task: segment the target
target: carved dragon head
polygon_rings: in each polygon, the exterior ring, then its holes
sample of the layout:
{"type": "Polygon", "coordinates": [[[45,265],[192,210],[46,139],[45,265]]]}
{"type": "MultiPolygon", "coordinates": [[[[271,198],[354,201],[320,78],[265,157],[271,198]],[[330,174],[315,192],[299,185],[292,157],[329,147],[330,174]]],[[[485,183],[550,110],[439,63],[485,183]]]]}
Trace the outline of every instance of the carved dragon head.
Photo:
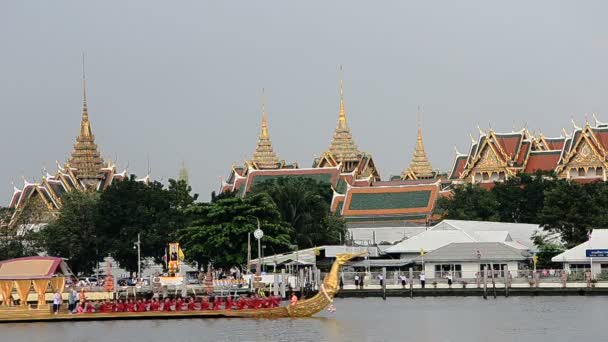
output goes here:
{"type": "Polygon", "coordinates": [[[364,252],[354,253],[342,253],[336,254],[336,260],[340,266],[344,265],[347,262],[352,259],[359,257],[365,256],[369,253],[366,251],[362,251],[364,252]]]}

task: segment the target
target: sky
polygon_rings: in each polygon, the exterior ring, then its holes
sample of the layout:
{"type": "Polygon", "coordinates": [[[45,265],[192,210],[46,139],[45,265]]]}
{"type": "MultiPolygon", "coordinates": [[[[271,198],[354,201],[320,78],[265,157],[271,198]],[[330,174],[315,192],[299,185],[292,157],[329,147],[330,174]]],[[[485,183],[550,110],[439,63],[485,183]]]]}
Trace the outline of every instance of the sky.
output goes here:
{"type": "Polygon", "coordinates": [[[253,154],[260,128],[262,93],[264,88],[270,136],[280,158],[307,168],[328,147],[338,116],[340,78],[344,78],[346,111],[349,125],[359,149],[372,154],[383,179],[401,173],[409,164],[416,141],[417,112],[420,106],[425,147],[433,167],[447,172],[454,160],[454,147],[464,153],[470,146],[469,133],[478,136],[478,127],[503,132],[524,128],[549,136],[558,136],[563,128],[572,129],[571,118],[581,125],[594,114],[608,122],[608,1],[492,1],[484,0],[442,1],[211,1],[36,1],[6,0],[0,2],[0,205],[7,205],[13,190],[12,182],[21,187],[23,179],[40,181],[43,168],[54,174],[57,162],[66,162],[79,130],[82,98],[82,51],[86,53],[87,96],[92,127],[103,158],[115,159],[118,167],[143,177],[150,169],[152,178],[164,182],[177,176],[182,161],[187,166],[194,191],[205,201],[234,164],[241,164],[253,154]]]}

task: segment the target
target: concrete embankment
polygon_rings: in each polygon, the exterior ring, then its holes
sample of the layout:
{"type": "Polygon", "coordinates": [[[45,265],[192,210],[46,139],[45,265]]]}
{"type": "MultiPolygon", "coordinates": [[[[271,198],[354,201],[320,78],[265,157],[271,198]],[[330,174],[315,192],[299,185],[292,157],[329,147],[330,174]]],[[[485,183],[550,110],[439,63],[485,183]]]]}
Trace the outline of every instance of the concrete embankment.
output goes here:
{"type": "MultiPolygon", "coordinates": [[[[381,289],[344,289],[339,292],[337,296],[341,298],[385,297],[427,297],[450,296],[474,296],[483,297],[484,293],[484,288],[427,288],[423,289],[419,288],[413,290],[407,289],[387,289],[384,291],[381,289]]],[[[548,288],[522,287],[508,288],[507,292],[505,288],[496,288],[496,292],[492,288],[488,288],[486,293],[487,297],[493,297],[494,295],[503,297],[508,296],[603,296],[608,295],[608,288],[560,288],[552,287],[548,288]]]]}

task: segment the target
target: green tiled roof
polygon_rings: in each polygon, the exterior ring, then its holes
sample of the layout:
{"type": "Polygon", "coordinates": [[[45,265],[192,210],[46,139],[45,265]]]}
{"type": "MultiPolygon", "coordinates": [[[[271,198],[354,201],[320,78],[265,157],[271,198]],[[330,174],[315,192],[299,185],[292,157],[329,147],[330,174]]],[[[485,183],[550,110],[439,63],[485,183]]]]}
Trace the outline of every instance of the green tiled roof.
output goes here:
{"type": "Polygon", "coordinates": [[[394,221],[411,220],[415,220],[426,219],[426,215],[404,215],[382,216],[362,216],[361,217],[355,216],[344,216],[345,221],[350,222],[381,222],[394,221]]]}
{"type": "Polygon", "coordinates": [[[347,189],[347,183],[344,179],[340,178],[338,182],[335,191],[341,194],[345,194],[347,189]]]}
{"type": "Polygon", "coordinates": [[[313,174],[299,174],[277,175],[256,175],[253,179],[252,186],[259,183],[267,181],[272,181],[280,178],[291,177],[298,177],[310,179],[318,181],[323,183],[332,184],[332,174],[326,173],[317,173],[313,174]]]}
{"type": "Polygon", "coordinates": [[[371,210],[394,209],[401,209],[427,207],[431,194],[431,190],[425,190],[425,191],[383,193],[356,193],[352,194],[349,210],[371,210]]]}
{"type": "Polygon", "coordinates": [[[341,215],[341,213],[343,206],[344,202],[340,202],[337,204],[337,208],[335,213],[338,215],[341,215]]]}

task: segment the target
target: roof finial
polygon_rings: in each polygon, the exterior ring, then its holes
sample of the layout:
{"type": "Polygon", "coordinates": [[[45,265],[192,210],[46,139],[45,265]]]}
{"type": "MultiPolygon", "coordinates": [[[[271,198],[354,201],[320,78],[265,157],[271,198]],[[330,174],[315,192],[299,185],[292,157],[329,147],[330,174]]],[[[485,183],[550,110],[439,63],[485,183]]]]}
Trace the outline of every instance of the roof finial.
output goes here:
{"type": "Polygon", "coordinates": [[[339,65],[340,77],[340,100],[339,117],[338,126],[341,128],[346,128],[346,117],[344,105],[344,89],[343,72],[343,68],[341,64],[339,65]]]}
{"type": "Polygon", "coordinates": [[[477,142],[473,136],[472,133],[469,132],[470,140],[471,138],[471,143],[474,144],[477,142]]]}
{"type": "Polygon", "coordinates": [[[572,116],[571,118],[571,122],[575,130],[576,130],[581,128],[577,126],[572,116]]]}
{"type": "Polygon", "coordinates": [[[267,122],[266,111],[265,106],[266,108],[266,99],[264,93],[264,88],[262,88],[262,118],[261,137],[264,138],[268,138],[268,133],[267,122]]]}
{"type": "Polygon", "coordinates": [[[83,97],[83,107],[82,111],[83,111],[82,115],[85,116],[85,114],[88,118],[87,102],[86,89],[86,84],[85,63],[85,52],[83,49],[82,54],[82,77],[83,97]]]}

